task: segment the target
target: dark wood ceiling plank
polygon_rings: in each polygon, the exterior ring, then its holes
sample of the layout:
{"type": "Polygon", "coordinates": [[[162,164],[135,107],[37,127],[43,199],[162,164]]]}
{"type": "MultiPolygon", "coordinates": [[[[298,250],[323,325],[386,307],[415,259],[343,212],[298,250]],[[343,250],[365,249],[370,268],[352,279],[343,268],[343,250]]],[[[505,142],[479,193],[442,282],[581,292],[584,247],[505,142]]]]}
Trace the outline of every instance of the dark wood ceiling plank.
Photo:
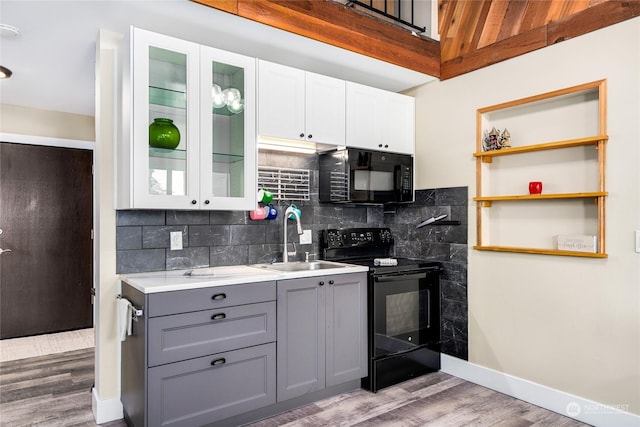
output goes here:
{"type": "Polygon", "coordinates": [[[546,27],[540,27],[505,39],[463,56],[442,63],[440,79],[444,80],[497,63],[510,58],[545,47],[547,45],[546,40],[546,27]]]}
{"type": "Polygon", "coordinates": [[[500,41],[516,35],[520,33],[520,25],[527,6],[528,1],[510,1],[507,8],[502,24],[501,28],[496,41],[500,41]]]}
{"type": "Polygon", "coordinates": [[[549,46],[553,44],[585,34],[592,31],[624,21],[635,17],[640,16],[640,1],[634,0],[625,1],[611,0],[597,4],[584,10],[579,13],[572,15],[558,21],[552,22],[547,25],[548,33],[548,40],[549,46]]]}
{"type": "Polygon", "coordinates": [[[477,48],[481,48],[496,42],[509,4],[509,0],[492,0],[490,3],[490,9],[486,18],[484,27],[480,38],[478,42],[477,48]]]}

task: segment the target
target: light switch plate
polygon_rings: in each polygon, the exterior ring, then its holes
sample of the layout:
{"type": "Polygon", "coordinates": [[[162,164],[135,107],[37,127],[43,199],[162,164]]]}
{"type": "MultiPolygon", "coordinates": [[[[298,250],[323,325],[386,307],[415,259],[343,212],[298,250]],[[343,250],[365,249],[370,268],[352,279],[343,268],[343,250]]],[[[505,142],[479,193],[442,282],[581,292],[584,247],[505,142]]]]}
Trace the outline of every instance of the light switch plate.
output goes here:
{"type": "Polygon", "coordinates": [[[312,235],[311,230],[303,230],[303,234],[301,235],[300,236],[300,244],[312,244],[312,235]]]}
{"type": "Polygon", "coordinates": [[[182,236],[182,232],[178,231],[176,232],[170,232],[170,250],[182,250],[183,248],[182,236]]]}
{"type": "Polygon", "coordinates": [[[640,253],[640,230],[636,230],[635,233],[635,251],[636,253],[640,253]]]}

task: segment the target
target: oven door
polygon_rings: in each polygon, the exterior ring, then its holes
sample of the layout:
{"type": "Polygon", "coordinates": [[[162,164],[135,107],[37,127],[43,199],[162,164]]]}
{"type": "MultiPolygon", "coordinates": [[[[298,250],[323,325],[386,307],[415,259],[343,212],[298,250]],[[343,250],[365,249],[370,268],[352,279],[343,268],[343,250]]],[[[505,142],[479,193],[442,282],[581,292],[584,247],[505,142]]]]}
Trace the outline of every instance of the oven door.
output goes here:
{"type": "Polygon", "coordinates": [[[372,294],[373,300],[371,355],[373,359],[411,351],[421,347],[426,347],[432,350],[439,351],[440,334],[440,301],[439,270],[431,268],[391,273],[373,274],[372,294]]]}

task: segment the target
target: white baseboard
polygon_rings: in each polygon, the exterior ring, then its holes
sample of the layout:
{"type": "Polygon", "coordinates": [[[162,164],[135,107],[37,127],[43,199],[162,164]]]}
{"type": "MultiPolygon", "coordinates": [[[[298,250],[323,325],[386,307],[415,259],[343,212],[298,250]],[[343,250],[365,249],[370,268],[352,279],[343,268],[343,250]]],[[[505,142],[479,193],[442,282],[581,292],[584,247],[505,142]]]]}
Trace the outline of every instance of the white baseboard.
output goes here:
{"type": "Polygon", "coordinates": [[[123,419],[123,407],[119,397],[103,400],[98,397],[96,389],[92,388],[92,409],[96,424],[100,424],[120,419],[123,419]]]}
{"type": "Polygon", "coordinates": [[[618,405],[607,405],[589,400],[520,378],[503,373],[450,356],[441,354],[441,371],[535,405],[594,426],[619,427],[640,426],[640,416],[627,412],[628,404],[622,402],[618,405]]]}

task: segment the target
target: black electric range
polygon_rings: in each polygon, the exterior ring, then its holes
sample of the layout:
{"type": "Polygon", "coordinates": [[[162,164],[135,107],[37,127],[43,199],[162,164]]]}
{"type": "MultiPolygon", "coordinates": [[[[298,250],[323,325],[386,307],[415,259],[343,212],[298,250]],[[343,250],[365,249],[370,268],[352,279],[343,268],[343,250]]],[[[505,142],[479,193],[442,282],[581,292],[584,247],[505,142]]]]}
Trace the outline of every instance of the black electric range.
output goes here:
{"type": "Polygon", "coordinates": [[[321,245],[323,259],[360,265],[369,266],[368,289],[368,334],[369,374],[362,382],[363,387],[375,392],[381,389],[415,377],[440,369],[440,287],[439,278],[441,269],[438,262],[416,259],[392,257],[394,240],[389,228],[350,228],[323,230],[321,245]]]}

